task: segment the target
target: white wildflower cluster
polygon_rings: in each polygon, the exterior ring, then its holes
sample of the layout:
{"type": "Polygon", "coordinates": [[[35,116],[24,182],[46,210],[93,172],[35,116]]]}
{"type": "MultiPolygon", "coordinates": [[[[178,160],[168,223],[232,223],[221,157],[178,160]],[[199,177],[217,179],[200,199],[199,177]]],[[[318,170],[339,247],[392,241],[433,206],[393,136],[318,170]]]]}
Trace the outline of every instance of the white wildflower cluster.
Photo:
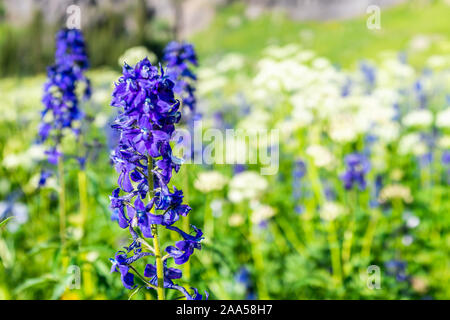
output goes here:
{"type": "Polygon", "coordinates": [[[198,190],[204,193],[207,193],[215,191],[220,191],[225,187],[228,182],[228,178],[221,173],[217,171],[205,171],[207,172],[202,172],[197,175],[197,179],[194,182],[194,187],[198,190]]]}
{"type": "Polygon", "coordinates": [[[383,203],[397,199],[402,200],[406,203],[410,203],[414,200],[413,199],[410,188],[406,186],[399,184],[393,184],[385,186],[380,192],[379,199],[379,200],[382,204],[383,203]]]}
{"type": "Polygon", "coordinates": [[[234,203],[238,203],[247,200],[256,200],[260,198],[269,186],[268,181],[258,173],[254,171],[244,171],[234,176],[229,183],[229,188],[228,197],[230,201],[234,203]]]}

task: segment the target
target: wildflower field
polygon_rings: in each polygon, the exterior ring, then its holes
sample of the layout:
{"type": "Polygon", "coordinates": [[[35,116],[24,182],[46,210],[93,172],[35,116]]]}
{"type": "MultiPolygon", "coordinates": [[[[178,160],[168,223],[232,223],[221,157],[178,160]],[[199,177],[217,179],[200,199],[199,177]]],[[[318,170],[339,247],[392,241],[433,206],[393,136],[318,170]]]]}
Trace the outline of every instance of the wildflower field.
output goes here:
{"type": "MultiPolygon", "coordinates": [[[[450,7],[449,1],[411,2],[381,11],[381,30],[368,30],[365,17],[329,22],[293,22],[280,13],[267,13],[253,19],[245,18],[241,4],[219,11],[210,27],[182,40],[166,42],[162,51],[155,54],[144,46],[131,46],[117,59],[117,65],[91,68],[92,53],[83,29],[67,29],[63,23],[52,37],[52,62],[35,75],[6,75],[0,81],[0,299],[408,299],[450,299],[450,7]]],[[[0,44],[5,33],[0,24],[0,44]]]]}

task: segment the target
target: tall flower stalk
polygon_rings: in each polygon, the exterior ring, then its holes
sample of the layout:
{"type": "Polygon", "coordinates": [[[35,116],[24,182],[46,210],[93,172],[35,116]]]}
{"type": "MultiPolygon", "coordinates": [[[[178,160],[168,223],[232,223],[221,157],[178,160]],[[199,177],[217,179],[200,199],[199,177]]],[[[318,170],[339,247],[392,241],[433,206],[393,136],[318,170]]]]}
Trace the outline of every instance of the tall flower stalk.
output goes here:
{"type": "Polygon", "coordinates": [[[354,187],[357,186],[360,191],[364,191],[367,186],[366,176],[370,168],[370,164],[368,160],[364,155],[357,153],[352,153],[345,156],[346,170],[341,176],[344,187],[348,193],[348,202],[351,212],[350,222],[344,233],[344,238],[342,246],[342,259],[344,271],[346,275],[350,273],[351,269],[350,261],[352,248],[356,226],[357,210],[359,210],[358,198],[358,194],[354,187]]]}
{"type": "Polygon", "coordinates": [[[196,102],[194,82],[195,82],[197,78],[192,69],[192,66],[198,66],[197,57],[193,45],[188,43],[172,41],[166,47],[164,51],[163,61],[167,64],[167,76],[175,83],[174,92],[182,98],[183,106],[187,106],[189,110],[183,110],[184,114],[188,114],[193,115],[196,110],[196,102]]]}
{"type": "Polygon", "coordinates": [[[125,250],[117,252],[112,262],[112,272],[119,272],[125,288],[136,289],[135,276],[140,278],[143,287],[156,290],[159,300],[165,299],[165,289],[174,289],[180,291],[188,300],[203,298],[195,288],[192,293],[172,281],[182,277],[181,270],[167,266],[170,257],[177,266],[187,262],[196,249],[201,249],[202,231],[192,225],[193,234],[188,233],[173,225],[182,217],[186,217],[192,208],[183,203],[183,191],[168,187],[174,170],[179,171],[182,160],[173,156],[170,141],[176,125],[181,119],[180,102],[174,97],[174,82],[165,74],[163,68],[159,71],[145,58],[134,67],[124,64],[123,73],[116,84],[113,94],[111,105],[119,109],[118,115],[113,125],[120,133],[120,139],[117,148],[113,151],[112,160],[119,175],[118,182],[119,188],[115,189],[110,199],[115,218],[121,228],[128,228],[132,237],[132,242],[125,250]],[[175,231],[182,239],[173,246],[167,246],[164,250],[167,254],[163,256],[159,233],[165,231],[175,231]],[[154,263],[146,263],[143,274],[139,270],[138,261],[146,260],[153,256],[154,263]],[[153,239],[153,246],[147,242],[147,238],[153,239]]]}
{"type": "MultiPolygon", "coordinates": [[[[167,67],[167,76],[175,83],[174,88],[174,93],[180,97],[182,102],[181,109],[182,113],[182,117],[181,121],[185,123],[192,137],[193,133],[194,120],[197,116],[195,90],[195,83],[197,78],[192,67],[198,67],[198,62],[196,53],[192,44],[181,42],[173,41],[168,44],[164,50],[163,60],[167,67]]],[[[189,170],[181,170],[185,198],[188,199],[190,187],[189,182],[189,170]]],[[[190,228],[189,215],[183,221],[182,227],[185,232],[188,232],[190,228]]],[[[185,277],[190,278],[190,264],[188,261],[184,266],[185,277]]],[[[184,156],[191,159],[194,153],[190,148],[184,156]]],[[[192,146],[186,146],[189,148],[192,146]]]]}
{"type": "MultiPolygon", "coordinates": [[[[63,155],[61,145],[62,139],[66,129],[71,130],[78,138],[80,131],[80,121],[83,117],[83,113],[79,107],[79,99],[76,91],[79,84],[84,82],[85,86],[83,95],[85,99],[89,98],[91,93],[90,85],[90,81],[85,77],[84,73],[89,66],[83,34],[79,29],[61,29],[56,36],[56,40],[55,63],[47,69],[47,81],[44,86],[44,95],[42,101],[44,105],[44,109],[41,113],[41,123],[39,129],[39,133],[38,142],[47,144],[48,148],[46,152],[48,162],[53,165],[58,165],[59,189],[60,238],[63,244],[65,240],[65,192],[63,155]]],[[[52,173],[46,170],[41,173],[40,185],[44,185],[46,180],[52,173]]]]}

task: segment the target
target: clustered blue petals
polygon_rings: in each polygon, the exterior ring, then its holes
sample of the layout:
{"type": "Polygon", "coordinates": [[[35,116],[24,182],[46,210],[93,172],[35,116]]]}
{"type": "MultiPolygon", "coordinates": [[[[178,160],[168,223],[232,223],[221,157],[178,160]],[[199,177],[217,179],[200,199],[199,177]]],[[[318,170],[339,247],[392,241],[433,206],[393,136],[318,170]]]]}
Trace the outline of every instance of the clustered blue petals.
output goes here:
{"type": "Polygon", "coordinates": [[[188,43],[172,41],[165,47],[163,59],[167,66],[167,73],[169,78],[176,83],[174,90],[175,93],[181,96],[184,105],[188,106],[191,112],[195,112],[196,101],[194,93],[195,93],[195,89],[191,82],[197,80],[195,75],[190,67],[198,65],[197,58],[193,45],[188,43]]]}
{"type": "MultiPolygon", "coordinates": [[[[44,105],[44,109],[41,113],[41,123],[39,129],[39,133],[38,142],[43,143],[51,138],[52,142],[46,153],[49,163],[56,164],[58,160],[62,155],[58,149],[62,136],[62,130],[69,127],[75,135],[79,135],[79,128],[74,125],[74,121],[81,120],[84,116],[79,106],[79,99],[76,92],[77,87],[79,83],[85,83],[84,95],[84,99],[88,99],[91,94],[90,80],[84,76],[84,72],[88,69],[89,64],[82,32],[77,29],[63,29],[58,32],[56,36],[56,42],[55,63],[47,68],[47,81],[44,86],[44,93],[42,101],[44,105]],[[50,112],[52,116],[47,116],[50,112]]],[[[45,184],[45,179],[48,178],[48,174],[41,174],[42,184],[45,184]]]]}
{"type": "Polygon", "coordinates": [[[368,160],[363,154],[353,153],[345,156],[346,170],[341,176],[341,180],[343,181],[345,189],[348,190],[352,189],[355,184],[361,191],[366,189],[367,182],[365,177],[370,169],[370,164],[368,160]]]}
{"type": "Polygon", "coordinates": [[[299,204],[298,204],[302,196],[302,180],[306,174],[306,163],[302,160],[297,160],[294,164],[294,169],[292,174],[293,182],[292,186],[293,188],[293,199],[295,204],[296,204],[295,208],[295,212],[298,214],[302,214],[304,210],[303,206],[299,204]]]}
{"type": "MultiPolygon", "coordinates": [[[[158,225],[177,233],[184,239],[166,248],[168,258],[173,258],[175,263],[179,265],[187,262],[195,249],[201,250],[202,231],[192,225],[195,235],[189,234],[172,225],[182,216],[186,216],[192,208],[183,203],[183,191],[168,187],[173,171],[178,172],[182,161],[173,155],[170,143],[176,125],[180,120],[180,102],[174,97],[175,83],[162,68],[158,69],[146,58],[132,67],[124,64],[123,73],[116,84],[113,92],[111,105],[119,109],[118,115],[112,127],[120,132],[120,139],[111,157],[118,174],[118,186],[110,197],[110,206],[113,211],[112,219],[118,221],[120,228],[129,228],[134,242],[127,248],[127,252],[119,252],[112,261],[113,265],[111,271],[120,273],[124,287],[128,289],[135,288],[134,275],[130,270],[131,264],[143,257],[140,238],[153,238],[152,227],[158,225]],[[126,256],[133,250],[133,257],[126,256]]],[[[195,288],[193,296],[184,288],[173,283],[173,280],[182,278],[181,270],[167,267],[167,259],[164,259],[164,288],[174,289],[183,293],[187,299],[202,299],[195,288]]],[[[147,264],[143,273],[148,288],[154,288],[157,284],[156,268],[155,264],[147,264]]]]}

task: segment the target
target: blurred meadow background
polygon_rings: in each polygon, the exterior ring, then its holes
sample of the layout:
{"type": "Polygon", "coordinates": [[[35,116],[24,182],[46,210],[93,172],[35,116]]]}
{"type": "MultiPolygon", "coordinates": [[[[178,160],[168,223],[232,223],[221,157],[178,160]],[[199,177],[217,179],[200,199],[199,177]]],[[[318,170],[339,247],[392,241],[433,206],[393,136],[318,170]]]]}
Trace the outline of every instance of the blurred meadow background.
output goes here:
{"type": "MultiPolygon", "coordinates": [[[[169,40],[185,40],[193,44],[198,56],[196,89],[197,111],[203,121],[203,129],[279,129],[279,171],[273,175],[260,175],[261,164],[210,165],[184,164],[172,183],[183,188],[186,202],[193,208],[189,219],[206,233],[201,250],[192,256],[188,271],[184,266],[184,284],[208,291],[211,299],[450,299],[450,2],[446,0],[376,1],[224,1],[16,1],[2,0],[0,8],[0,299],[156,299],[152,291],[133,292],[124,288],[117,274],[110,274],[110,258],[130,237],[113,219],[108,198],[117,185],[118,176],[108,157],[117,143],[117,133],[110,128],[117,111],[110,104],[113,85],[120,75],[124,61],[132,65],[146,56],[157,65],[169,40]],[[82,148],[87,156],[84,171],[73,158],[65,163],[65,197],[67,212],[67,241],[64,255],[69,269],[62,267],[58,209],[58,180],[52,175],[44,187],[39,187],[40,172],[47,166],[43,146],[36,144],[47,66],[53,63],[56,31],[65,26],[67,6],[74,3],[81,7],[81,21],[91,66],[86,74],[92,84],[92,98],[82,103],[84,142],[68,134],[62,144],[64,152],[73,153],[82,148]],[[364,157],[365,186],[346,187],[344,174],[348,169],[351,153],[364,157]],[[380,29],[367,28],[368,5],[380,5],[380,29]],[[81,276],[79,286],[71,286],[74,274],[81,276]]],[[[254,149],[272,147],[255,143],[254,149]]]]}

